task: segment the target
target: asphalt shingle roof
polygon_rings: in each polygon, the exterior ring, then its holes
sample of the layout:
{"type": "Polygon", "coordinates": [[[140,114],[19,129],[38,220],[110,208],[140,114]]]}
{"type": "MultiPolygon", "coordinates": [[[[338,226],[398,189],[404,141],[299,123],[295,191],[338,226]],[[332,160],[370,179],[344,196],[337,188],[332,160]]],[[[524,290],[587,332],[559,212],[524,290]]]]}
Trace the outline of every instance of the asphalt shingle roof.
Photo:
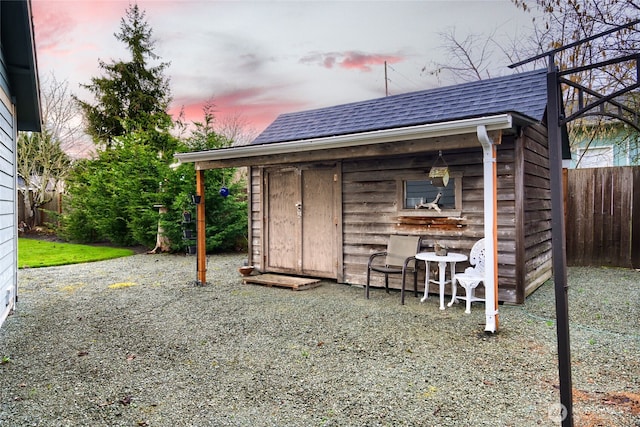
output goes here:
{"type": "Polygon", "coordinates": [[[291,141],[397,128],[505,113],[516,113],[538,122],[542,121],[547,101],[546,70],[538,70],[518,74],[457,85],[414,92],[306,111],[282,114],[255,139],[252,144],[258,144],[291,141]]]}

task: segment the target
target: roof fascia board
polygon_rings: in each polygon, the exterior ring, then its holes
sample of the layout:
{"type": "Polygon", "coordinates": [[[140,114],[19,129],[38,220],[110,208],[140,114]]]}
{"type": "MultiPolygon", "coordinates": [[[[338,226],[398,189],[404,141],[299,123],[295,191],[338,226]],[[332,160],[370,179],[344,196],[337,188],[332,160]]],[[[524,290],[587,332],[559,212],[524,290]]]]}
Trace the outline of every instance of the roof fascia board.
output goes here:
{"type": "Polygon", "coordinates": [[[273,155],[279,155],[294,152],[305,152],[379,144],[396,141],[402,141],[475,133],[478,126],[485,126],[488,131],[509,129],[513,127],[513,118],[510,113],[490,116],[437,123],[352,134],[277,143],[269,143],[186,153],[178,153],[173,156],[183,163],[225,160],[273,155]]]}
{"type": "Polygon", "coordinates": [[[3,27],[2,40],[11,95],[16,98],[16,111],[18,130],[40,132],[42,127],[40,88],[38,73],[34,31],[32,15],[31,0],[8,2],[0,1],[0,18],[3,27]]]}

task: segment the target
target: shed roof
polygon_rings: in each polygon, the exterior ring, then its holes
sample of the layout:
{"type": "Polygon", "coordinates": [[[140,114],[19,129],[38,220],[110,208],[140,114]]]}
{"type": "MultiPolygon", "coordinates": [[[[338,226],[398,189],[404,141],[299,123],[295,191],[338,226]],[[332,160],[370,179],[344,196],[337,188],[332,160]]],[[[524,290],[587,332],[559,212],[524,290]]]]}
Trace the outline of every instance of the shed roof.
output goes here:
{"type": "Polygon", "coordinates": [[[251,144],[260,144],[300,140],[350,134],[442,122],[506,113],[514,113],[533,122],[541,122],[546,108],[547,99],[546,70],[533,71],[457,85],[414,92],[306,111],[282,114],[255,139],[251,144]]]}

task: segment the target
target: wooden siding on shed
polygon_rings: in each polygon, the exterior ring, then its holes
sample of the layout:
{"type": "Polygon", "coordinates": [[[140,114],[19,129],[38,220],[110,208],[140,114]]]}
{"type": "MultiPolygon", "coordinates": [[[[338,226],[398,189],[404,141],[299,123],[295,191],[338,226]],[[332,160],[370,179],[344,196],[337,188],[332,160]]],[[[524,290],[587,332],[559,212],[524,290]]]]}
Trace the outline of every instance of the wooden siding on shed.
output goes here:
{"type": "Polygon", "coordinates": [[[248,236],[249,264],[252,265],[259,271],[263,270],[262,244],[263,232],[262,228],[263,224],[261,205],[262,193],[261,193],[263,177],[263,168],[257,167],[250,167],[248,172],[249,200],[249,221],[248,236]]]}
{"type": "MultiPolygon", "coordinates": [[[[443,225],[444,218],[433,217],[433,211],[423,216],[414,211],[409,213],[398,208],[399,185],[404,177],[426,176],[436,159],[438,151],[381,157],[366,157],[350,158],[347,152],[342,164],[342,283],[364,285],[366,281],[367,262],[372,253],[384,250],[390,234],[409,234],[423,236],[423,250],[430,250],[436,240],[448,246],[450,251],[468,254],[474,243],[484,236],[484,198],[483,154],[479,142],[477,148],[463,148],[443,150],[443,156],[452,173],[460,174],[462,182],[462,207],[460,218],[443,225]]],[[[543,283],[550,275],[551,262],[550,199],[545,128],[540,126],[533,129],[526,128],[521,137],[505,136],[497,147],[498,282],[500,301],[512,303],[523,303],[525,297],[543,283]]],[[[250,261],[261,271],[264,266],[263,242],[265,217],[261,207],[263,174],[263,167],[252,167],[250,174],[250,261]]],[[[373,274],[372,286],[383,287],[382,275],[373,274]]],[[[390,287],[399,289],[401,285],[399,277],[391,276],[390,287]]],[[[419,289],[424,290],[424,266],[419,276],[419,289]]],[[[456,271],[463,271],[468,263],[458,263],[456,271]]],[[[437,292],[436,285],[431,285],[430,292],[437,292]]],[[[485,292],[481,286],[477,291],[481,295],[485,292]]]]}
{"type": "MultiPolygon", "coordinates": [[[[442,152],[451,171],[462,173],[462,219],[455,228],[404,223],[400,220],[395,196],[398,177],[419,173],[425,175],[435,160],[436,154],[367,160],[344,160],[343,165],[343,215],[345,282],[362,285],[366,280],[367,260],[372,253],[384,250],[389,234],[410,234],[423,236],[423,248],[428,251],[436,240],[448,246],[450,251],[468,253],[475,242],[484,236],[484,221],[482,148],[442,152]]],[[[515,187],[513,170],[514,142],[506,142],[498,148],[498,264],[500,296],[502,300],[514,301],[516,281],[515,274],[515,187]]],[[[372,278],[372,286],[383,286],[382,276],[377,275],[372,278]]],[[[391,288],[400,288],[399,278],[392,277],[390,283],[391,288]]],[[[460,272],[467,266],[460,262],[458,268],[460,272]]],[[[433,284],[430,292],[437,292],[433,284]]]]}
{"type": "Polygon", "coordinates": [[[522,262],[523,271],[520,279],[525,285],[519,288],[523,291],[517,295],[516,302],[523,303],[526,297],[550,278],[552,273],[551,220],[551,198],[548,144],[546,128],[541,125],[525,128],[522,140],[523,194],[523,235],[521,252],[523,257],[522,262]]]}

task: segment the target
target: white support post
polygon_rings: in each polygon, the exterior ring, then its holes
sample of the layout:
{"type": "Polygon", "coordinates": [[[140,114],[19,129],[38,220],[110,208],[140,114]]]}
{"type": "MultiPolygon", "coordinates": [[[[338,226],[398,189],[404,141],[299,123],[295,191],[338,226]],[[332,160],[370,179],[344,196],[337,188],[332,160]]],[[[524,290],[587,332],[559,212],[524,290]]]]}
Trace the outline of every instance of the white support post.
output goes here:
{"type": "Polygon", "coordinates": [[[484,220],[485,254],[485,315],[486,319],[485,332],[497,332],[499,324],[498,307],[498,273],[497,250],[497,172],[495,143],[489,137],[485,126],[481,125],[477,127],[477,137],[483,149],[484,193],[484,220]]]}

